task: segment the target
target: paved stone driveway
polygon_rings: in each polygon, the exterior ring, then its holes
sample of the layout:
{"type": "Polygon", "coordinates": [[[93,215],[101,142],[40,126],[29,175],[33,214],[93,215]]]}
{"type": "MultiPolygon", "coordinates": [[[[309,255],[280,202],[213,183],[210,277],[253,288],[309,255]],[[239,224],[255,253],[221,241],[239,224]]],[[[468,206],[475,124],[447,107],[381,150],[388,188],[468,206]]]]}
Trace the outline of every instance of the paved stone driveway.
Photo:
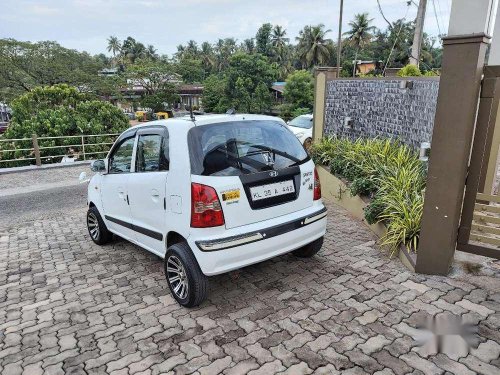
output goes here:
{"type": "Polygon", "coordinates": [[[240,374],[270,374],[286,371],[292,374],[320,373],[441,374],[500,374],[500,291],[491,280],[500,280],[500,267],[494,262],[484,275],[468,276],[458,272],[454,278],[427,277],[409,274],[396,259],[392,261],[375,249],[371,233],[340,209],[330,205],[328,231],[323,253],[314,259],[303,261],[288,255],[231,274],[212,277],[209,299],[199,308],[189,310],[179,307],[169,295],[160,259],[122,240],[105,247],[95,246],[88,237],[84,224],[84,212],[74,217],[63,217],[32,223],[0,233],[0,373],[5,374],[157,374],[161,373],[240,374]],[[425,358],[417,353],[413,337],[419,316],[433,315],[444,311],[455,313],[479,325],[480,346],[464,358],[451,358],[442,354],[425,358]]]}

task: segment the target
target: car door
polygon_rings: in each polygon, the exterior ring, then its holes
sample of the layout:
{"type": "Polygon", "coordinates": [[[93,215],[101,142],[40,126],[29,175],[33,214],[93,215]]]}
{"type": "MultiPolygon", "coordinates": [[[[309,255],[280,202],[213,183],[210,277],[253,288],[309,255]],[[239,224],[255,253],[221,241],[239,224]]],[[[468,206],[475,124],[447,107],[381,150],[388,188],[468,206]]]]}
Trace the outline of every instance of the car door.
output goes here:
{"type": "Polygon", "coordinates": [[[169,170],[169,140],[167,128],[163,126],[142,129],[137,132],[136,140],[135,171],[129,175],[128,190],[131,212],[136,238],[141,245],[158,255],[162,256],[165,252],[164,237],[165,233],[166,201],[166,187],[169,170]]]}
{"type": "Polygon", "coordinates": [[[103,211],[107,226],[109,230],[127,239],[135,241],[135,234],[132,228],[131,212],[128,200],[127,191],[128,180],[132,170],[135,139],[135,132],[124,133],[116,142],[108,157],[108,168],[107,173],[103,174],[101,185],[101,196],[103,211]]]}

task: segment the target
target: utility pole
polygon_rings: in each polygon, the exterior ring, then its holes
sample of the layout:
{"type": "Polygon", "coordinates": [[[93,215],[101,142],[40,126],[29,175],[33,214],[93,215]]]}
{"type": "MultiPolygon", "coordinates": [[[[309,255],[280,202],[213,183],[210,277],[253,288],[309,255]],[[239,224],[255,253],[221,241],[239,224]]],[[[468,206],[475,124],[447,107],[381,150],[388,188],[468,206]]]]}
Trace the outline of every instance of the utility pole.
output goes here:
{"type": "Polygon", "coordinates": [[[341,64],[341,60],[342,40],[342,27],[343,7],[343,0],[340,0],[340,4],[339,25],[338,39],[337,48],[337,78],[341,77],[340,76],[341,64]]]}
{"type": "Polygon", "coordinates": [[[427,2],[427,0],[420,0],[417,15],[414,35],[410,58],[410,64],[414,65],[419,66],[423,36],[423,32],[425,17],[427,2]]]}

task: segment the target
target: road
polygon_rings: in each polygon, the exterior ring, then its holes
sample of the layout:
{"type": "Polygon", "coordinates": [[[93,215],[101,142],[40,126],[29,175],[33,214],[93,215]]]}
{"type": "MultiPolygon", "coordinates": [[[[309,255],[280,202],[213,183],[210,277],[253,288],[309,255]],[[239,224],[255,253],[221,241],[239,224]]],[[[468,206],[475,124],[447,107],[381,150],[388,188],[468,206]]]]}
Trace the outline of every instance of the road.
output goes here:
{"type": "Polygon", "coordinates": [[[87,184],[78,184],[28,192],[19,194],[2,195],[0,190],[0,232],[17,225],[30,221],[68,215],[73,215],[78,211],[83,212],[86,204],[87,184]]]}
{"type": "Polygon", "coordinates": [[[8,229],[26,222],[42,219],[73,215],[85,211],[87,183],[80,184],[78,178],[81,172],[86,172],[89,177],[92,173],[87,164],[62,168],[33,170],[9,174],[0,174],[0,234],[8,229]]]}

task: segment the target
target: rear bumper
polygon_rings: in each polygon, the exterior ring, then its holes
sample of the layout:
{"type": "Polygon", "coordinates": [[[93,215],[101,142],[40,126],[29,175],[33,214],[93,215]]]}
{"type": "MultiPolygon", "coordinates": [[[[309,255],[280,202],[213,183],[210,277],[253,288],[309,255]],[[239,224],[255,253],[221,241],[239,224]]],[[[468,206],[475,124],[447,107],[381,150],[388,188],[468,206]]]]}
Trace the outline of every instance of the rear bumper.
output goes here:
{"type": "Polygon", "coordinates": [[[286,219],[278,218],[259,223],[259,227],[255,229],[255,225],[249,225],[247,229],[237,228],[239,234],[209,239],[197,239],[190,235],[188,242],[196,257],[201,269],[205,275],[214,275],[226,272],[266,260],[279,255],[287,253],[310,243],[324,235],[326,231],[326,208],[322,205],[316,205],[312,208],[298,212],[293,215],[286,215],[286,219]]]}

